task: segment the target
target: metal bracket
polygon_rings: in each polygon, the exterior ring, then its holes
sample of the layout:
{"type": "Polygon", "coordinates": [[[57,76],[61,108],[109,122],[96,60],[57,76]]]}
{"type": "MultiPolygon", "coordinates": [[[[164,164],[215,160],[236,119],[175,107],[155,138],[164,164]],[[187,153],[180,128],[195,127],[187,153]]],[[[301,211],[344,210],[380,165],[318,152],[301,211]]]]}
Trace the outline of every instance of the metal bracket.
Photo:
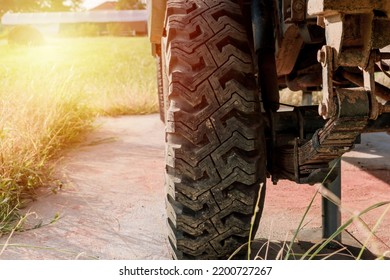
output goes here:
{"type": "Polygon", "coordinates": [[[289,23],[297,23],[305,21],[306,17],[307,9],[306,10],[307,4],[307,0],[291,0],[291,17],[284,22],[289,23]]]}
{"type": "Polygon", "coordinates": [[[316,106],[303,106],[297,107],[293,110],[285,110],[270,114],[262,113],[269,133],[268,144],[268,169],[275,184],[280,179],[286,179],[301,183],[307,183],[312,184],[322,182],[324,178],[328,178],[327,183],[331,183],[336,177],[336,172],[329,173],[328,162],[340,156],[355,144],[361,133],[381,132],[390,131],[390,105],[380,105],[380,116],[375,120],[369,120],[369,95],[362,87],[357,94],[351,89],[337,89],[338,96],[336,103],[341,116],[337,120],[327,121],[318,115],[316,106]],[[310,159],[304,155],[309,154],[317,158],[314,162],[310,163],[310,159]],[[356,114],[356,109],[361,112],[358,117],[356,114]],[[312,153],[321,152],[316,156],[312,153]],[[340,123],[345,123],[341,128],[340,123]],[[330,137],[325,135],[331,133],[330,137]],[[326,155],[327,151],[332,153],[326,155]],[[337,152],[336,156],[333,152],[337,152]]]}
{"type": "Polygon", "coordinates": [[[368,122],[370,112],[369,103],[370,98],[369,93],[362,88],[356,88],[352,89],[336,89],[334,98],[328,103],[336,105],[334,116],[328,120],[323,128],[316,131],[311,140],[298,147],[298,154],[294,155],[298,157],[298,161],[294,160],[296,165],[298,162],[298,172],[299,177],[295,179],[301,182],[307,181],[309,183],[316,181],[321,172],[327,169],[327,164],[331,161],[342,156],[346,152],[352,148],[357,138],[366,126],[368,122]]]}
{"type": "Polygon", "coordinates": [[[335,52],[333,48],[329,46],[323,46],[321,50],[318,53],[317,59],[321,64],[323,68],[322,74],[323,84],[323,99],[319,106],[319,114],[325,119],[331,118],[335,116],[336,110],[336,106],[334,102],[333,75],[335,67],[334,62],[334,52],[335,52]]]}

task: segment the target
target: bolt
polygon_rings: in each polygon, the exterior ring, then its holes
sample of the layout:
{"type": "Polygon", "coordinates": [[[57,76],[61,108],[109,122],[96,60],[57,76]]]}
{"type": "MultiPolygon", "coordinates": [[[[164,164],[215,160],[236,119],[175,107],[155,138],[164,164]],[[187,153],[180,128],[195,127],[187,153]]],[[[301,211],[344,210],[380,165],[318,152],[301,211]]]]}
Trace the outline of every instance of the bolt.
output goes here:
{"type": "Polygon", "coordinates": [[[323,64],[324,66],[326,63],[326,58],[327,60],[326,52],[323,50],[319,50],[317,54],[317,61],[323,64]]]}
{"type": "Polygon", "coordinates": [[[318,109],[319,115],[323,117],[326,117],[327,113],[327,107],[324,103],[320,103],[318,109]]]}
{"type": "Polygon", "coordinates": [[[303,11],[304,7],[304,3],[303,5],[302,1],[297,1],[299,2],[296,2],[294,6],[294,10],[298,12],[303,11]]]}

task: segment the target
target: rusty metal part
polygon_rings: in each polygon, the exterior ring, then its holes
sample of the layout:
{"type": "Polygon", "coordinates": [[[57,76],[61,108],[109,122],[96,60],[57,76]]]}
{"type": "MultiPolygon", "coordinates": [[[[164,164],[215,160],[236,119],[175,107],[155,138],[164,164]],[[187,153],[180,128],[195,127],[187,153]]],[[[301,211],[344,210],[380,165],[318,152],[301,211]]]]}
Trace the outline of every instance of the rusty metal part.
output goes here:
{"type": "Polygon", "coordinates": [[[390,59],[390,52],[379,52],[379,54],[378,52],[379,60],[383,60],[390,59]]]}
{"type": "Polygon", "coordinates": [[[388,61],[390,58],[390,53],[386,52],[381,52],[377,51],[375,54],[375,56],[376,68],[379,68],[379,70],[389,78],[390,78],[390,73],[387,72],[390,70],[389,64],[388,66],[388,61]]]}
{"type": "MultiPolygon", "coordinates": [[[[366,68],[369,62],[372,49],[380,49],[390,44],[390,18],[375,17],[373,12],[365,14],[352,14],[340,15],[342,27],[341,48],[337,50],[339,53],[338,64],[344,66],[359,66],[363,68],[366,68]]],[[[333,36],[338,36],[340,35],[334,33],[333,36]]],[[[328,36],[332,36],[329,32],[328,36]]]]}
{"type": "Polygon", "coordinates": [[[366,126],[369,119],[370,112],[369,103],[369,94],[364,88],[358,88],[354,89],[336,89],[338,108],[336,116],[327,121],[324,128],[318,130],[314,135],[311,140],[302,145],[296,146],[297,156],[295,169],[298,174],[297,181],[312,183],[311,174],[315,174],[315,170],[320,170],[331,161],[339,157],[352,148],[357,138],[366,126]]]}
{"type": "Polygon", "coordinates": [[[390,78],[390,73],[388,73],[389,69],[389,66],[382,61],[380,61],[380,62],[376,64],[376,68],[377,66],[383,74],[389,78],[390,78]]]}
{"type": "Polygon", "coordinates": [[[285,23],[297,23],[305,21],[307,12],[306,14],[307,9],[306,8],[307,4],[307,0],[291,0],[290,13],[290,17],[285,20],[285,23]]]}
{"type": "Polygon", "coordinates": [[[387,62],[386,64],[384,61],[379,61],[381,62],[377,62],[375,66],[375,72],[382,72],[387,76],[390,78],[390,74],[387,72],[390,71],[390,67],[387,62]]]}
{"type": "Polygon", "coordinates": [[[291,3],[291,19],[295,22],[304,21],[306,18],[306,0],[292,0],[291,3]]]}
{"type": "Polygon", "coordinates": [[[300,138],[296,138],[293,149],[287,145],[285,149],[281,149],[282,160],[278,163],[285,174],[292,176],[298,183],[315,183],[329,171],[328,163],[350,150],[370,120],[376,120],[381,113],[387,113],[388,107],[379,105],[376,99],[376,83],[374,78],[376,62],[380,61],[373,49],[381,48],[390,42],[390,21],[386,18],[377,17],[378,13],[374,13],[374,9],[381,11],[389,11],[386,1],[345,0],[347,1],[309,0],[309,11],[323,21],[325,28],[326,45],[318,53],[317,59],[322,64],[323,98],[318,107],[320,116],[328,120],[322,128],[317,130],[309,141],[302,139],[300,130],[300,138]],[[334,80],[334,73],[340,66],[360,68],[363,72],[362,88],[343,89],[337,88],[337,84],[334,80]],[[295,163],[293,168],[291,168],[291,162],[295,163]],[[290,162],[290,166],[286,165],[290,162]]]}
{"type": "Polygon", "coordinates": [[[281,42],[276,55],[276,65],[278,77],[279,76],[290,74],[293,69],[299,55],[301,49],[303,45],[303,39],[300,35],[300,31],[298,25],[289,25],[285,31],[284,36],[281,42]]]}
{"type": "Polygon", "coordinates": [[[383,104],[385,105],[379,104],[379,115],[383,114],[384,113],[390,113],[390,104],[383,104]]]}
{"type": "Polygon", "coordinates": [[[310,139],[316,130],[324,126],[325,121],[318,115],[316,106],[299,106],[291,110],[286,107],[282,107],[280,111],[276,112],[271,112],[271,114],[264,115],[266,122],[266,126],[270,131],[269,135],[272,136],[267,144],[268,149],[270,152],[270,159],[267,164],[268,165],[268,169],[272,175],[272,180],[275,184],[280,179],[287,179],[295,181],[294,172],[294,150],[293,148],[296,138],[303,139],[310,139]]]}
{"type": "MultiPolygon", "coordinates": [[[[390,104],[382,108],[383,112],[376,120],[368,120],[368,106],[369,95],[364,93],[353,95],[354,91],[363,91],[363,88],[352,90],[350,89],[344,94],[343,105],[344,116],[338,119],[339,114],[332,120],[325,120],[317,114],[316,106],[305,106],[295,107],[293,111],[282,110],[272,114],[272,122],[268,115],[264,115],[268,129],[272,131],[272,142],[268,143],[268,147],[272,147],[272,160],[268,162],[268,167],[272,175],[272,179],[275,183],[280,179],[287,179],[295,181],[299,183],[310,183],[312,184],[320,182],[327,176],[330,170],[327,161],[336,156],[334,152],[333,147],[338,150],[337,156],[350,149],[357,140],[360,133],[382,132],[390,130],[390,115],[389,108],[390,104]],[[300,166],[300,160],[304,160],[302,155],[313,149],[313,143],[320,143],[319,136],[326,140],[314,147],[318,147],[323,146],[321,150],[323,153],[320,161],[312,162],[300,166]],[[366,112],[355,118],[355,109],[366,112]],[[366,124],[362,130],[363,123],[359,122],[356,126],[355,121],[362,121],[366,124]],[[344,146],[340,146],[340,141],[344,141],[344,146]],[[307,171],[301,174],[301,170],[307,171]],[[357,131],[352,131],[357,128],[357,131]]],[[[327,177],[329,182],[333,180],[335,174],[331,174],[327,177]]]]}
{"type": "Polygon", "coordinates": [[[166,1],[156,0],[150,0],[149,3],[149,18],[148,22],[149,38],[151,43],[154,44],[160,44],[161,42],[161,38],[163,34],[164,21],[165,17],[166,5],[166,1]]]}
{"type": "Polygon", "coordinates": [[[322,16],[317,16],[317,25],[325,29],[325,18],[322,16]]]}
{"type": "Polygon", "coordinates": [[[380,49],[390,44],[390,18],[383,16],[379,16],[374,11],[379,11],[390,16],[390,2],[383,0],[374,1],[370,0],[348,0],[344,1],[324,0],[309,0],[308,5],[308,14],[317,16],[320,24],[325,27],[327,45],[335,49],[337,56],[337,64],[341,66],[349,66],[351,67],[358,66],[365,69],[368,65],[372,49],[380,49]]]}
{"type": "MultiPolygon", "coordinates": [[[[330,46],[324,46],[318,53],[318,60],[323,67],[322,73],[323,87],[323,99],[319,106],[319,114],[326,119],[332,118],[335,113],[334,94],[333,74],[337,66],[339,66],[339,61],[341,57],[337,50],[330,46]]],[[[379,91],[376,93],[375,70],[375,64],[378,59],[378,55],[376,51],[370,51],[370,53],[367,64],[363,69],[363,86],[368,93],[369,91],[370,101],[370,119],[376,119],[379,115],[379,104],[376,98],[376,94],[386,93],[384,87],[380,87],[379,91]]],[[[386,97],[385,101],[389,100],[386,97]]]]}
{"type": "Polygon", "coordinates": [[[372,12],[368,14],[342,14],[340,13],[325,17],[325,29],[327,45],[333,48],[337,56],[337,64],[341,66],[358,66],[365,68],[368,63],[369,58],[373,44],[372,37],[373,14],[372,12]]]}
{"type": "Polygon", "coordinates": [[[389,37],[390,31],[390,19],[388,18],[379,17],[375,17],[373,21],[372,43],[373,48],[375,48],[380,49],[385,47],[390,44],[390,35],[389,37]]]}
{"type": "Polygon", "coordinates": [[[304,69],[299,70],[293,73],[295,75],[289,75],[286,79],[286,83],[289,89],[293,91],[305,90],[308,88],[319,87],[322,83],[321,69],[321,65],[317,63],[317,64],[312,65],[304,69]]]}
{"type": "MultiPolygon", "coordinates": [[[[311,139],[312,135],[319,129],[323,128],[326,122],[326,121],[317,114],[317,106],[312,105],[310,106],[302,106],[296,107],[291,111],[279,111],[274,113],[274,128],[277,142],[275,146],[287,145],[293,143],[293,139],[297,137],[301,139],[311,139]],[[286,133],[286,137],[282,135],[286,133]]],[[[388,131],[390,128],[390,104],[386,105],[382,105],[382,113],[377,120],[369,120],[367,126],[364,128],[363,133],[380,132],[388,131]]],[[[267,126],[270,130],[270,124],[268,116],[264,114],[264,118],[267,126]]]]}
{"type": "MultiPolygon", "coordinates": [[[[364,80],[362,76],[358,74],[351,73],[346,71],[342,71],[341,73],[344,78],[354,84],[360,87],[364,87],[364,80]]],[[[390,89],[376,82],[375,85],[375,90],[374,94],[379,97],[386,101],[390,101],[390,89]]]]}
{"type": "Polygon", "coordinates": [[[335,106],[333,97],[334,97],[333,83],[334,63],[334,49],[329,46],[324,46],[318,53],[317,57],[323,68],[322,70],[323,92],[323,99],[319,105],[319,113],[325,120],[334,116],[336,112],[336,108],[335,106]]]}
{"type": "Polygon", "coordinates": [[[374,93],[375,93],[375,61],[376,57],[375,56],[375,52],[371,52],[371,53],[367,67],[363,70],[364,89],[369,92],[370,100],[370,119],[376,119],[379,115],[379,104],[374,93]]]}
{"type": "Polygon", "coordinates": [[[335,0],[308,0],[308,15],[317,15],[326,16],[337,13],[366,13],[375,10],[382,11],[388,13],[390,12],[390,6],[388,0],[345,0],[341,1],[335,0]]]}

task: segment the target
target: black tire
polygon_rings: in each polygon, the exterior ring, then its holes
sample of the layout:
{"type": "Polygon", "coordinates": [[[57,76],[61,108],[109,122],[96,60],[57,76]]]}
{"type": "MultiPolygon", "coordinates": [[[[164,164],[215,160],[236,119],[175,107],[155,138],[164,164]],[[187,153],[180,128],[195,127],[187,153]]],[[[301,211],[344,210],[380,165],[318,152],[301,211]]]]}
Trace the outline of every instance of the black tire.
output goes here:
{"type": "Polygon", "coordinates": [[[192,0],[168,0],[167,5],[166,31],[162,44],[168,84],[167,89],[166,142],[166,171],[167,207],[169,238],[174,259],[226,259],[241,245],[249,241],[250,221],[260,192],[259,210],[253,232],[256,232],[264,203],[265,187],[260,190],[260,184],[265,181],[265,142],[260,110],[259,94],[254,71],[252,56],[240,7],[235,1],[224,0],[216,1],[192,0]]]}

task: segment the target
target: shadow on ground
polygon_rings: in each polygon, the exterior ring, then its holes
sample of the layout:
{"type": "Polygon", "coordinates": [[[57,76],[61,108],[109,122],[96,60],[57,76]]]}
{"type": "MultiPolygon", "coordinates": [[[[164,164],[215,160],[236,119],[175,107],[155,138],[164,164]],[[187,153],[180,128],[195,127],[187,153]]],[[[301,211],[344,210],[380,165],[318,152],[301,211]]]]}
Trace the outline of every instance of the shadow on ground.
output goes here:
{"type": "MultiPolygon", "coordinates": [[[[356,144],[355,148],[350,152],[343,156],[343,161],[365,172],[386,183],[390,183],[390,135],[386,133],[371,133],[367,134],[362,134],[361,140],[361,144],[356,144]]],[[[389,187],[390,192],[390,184],[389,187]]]]}

